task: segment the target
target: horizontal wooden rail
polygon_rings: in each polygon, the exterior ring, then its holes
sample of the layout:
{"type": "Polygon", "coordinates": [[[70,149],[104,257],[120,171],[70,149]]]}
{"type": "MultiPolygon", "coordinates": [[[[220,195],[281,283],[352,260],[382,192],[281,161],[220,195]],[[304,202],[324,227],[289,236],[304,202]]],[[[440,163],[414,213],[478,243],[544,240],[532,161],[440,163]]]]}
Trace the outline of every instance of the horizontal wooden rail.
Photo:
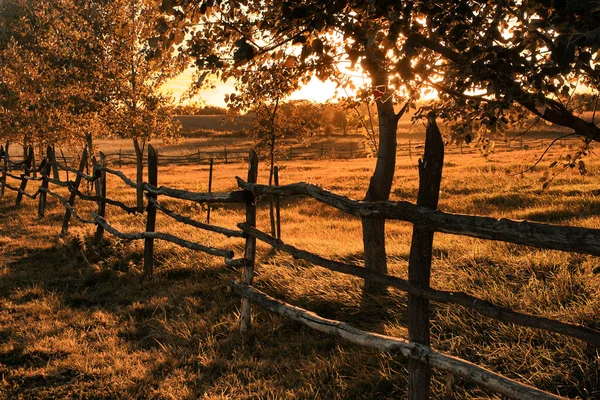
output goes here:
{"type": "Polygon", "coordinates": [[[166,215],[174,219],[179,222],[202,229],[222,234],[228,237],[237,237],[242,238],[245,236],[243,232],[200,222],[176,213],[159,203],[156,199],[152,198],[148,198],[148,202],[149,201],[155,204],[156,208],[162,212],[166,215]]]}
{"type": "Polygon", "coordinates": [[[54,164],[60,169],[65,171],[70,172],[82,178],[87,181],[93,182],[99,178],[99,174],[96,176],[86,174],[78,170],[62,164],[61,164],[57,162],[54,164]]]}
{"type": "Polygon", "coordinates": [[[240,296],[271,311],[294,320],[321,332],[341,337],[353,343],[373,348],[393,354],[400,354],[405,357],[419,360],[441,370],[449,372],[475,383],[480,386],[519,400],[562,399],[560,397],[518,382],[464,360],[439,353],[426,346],[379,334],[360,330],[344,322],[323,318],[314,313],[276,299],[250,286],[240,284],[234,280],[232,284],[233,291],[240,296]]]}
{"type": "Polygon", "coordinates": [[[95,213],[92,213],[94,219],[96,223],[104,228],[108,232],[122,239],[129,240],[138,240],[150,238],[154,239],[158,239],[174,243],[182,247],[203,252],[212,255],[227,258],[232,258],[234,254],[234,251],[215,248],[182,239],[175,236],[163,233],[155,232],[124,233],[111,226],[106,220],[95,213]]]}
{"type": "Polygon", "coordinates": [[[600,229],[556,225],[524,221],[449,213],[422,207],[406,201],[367,202],[354,200],[333,193],[311,184],[299,183],[282,186],[272,186],[247,183],[237,176],[238,185],[242,188],[250,191],[256,195],[277,195],[281,196],[302,195],[307,196],[355,216],[363,218],[383,218],[401,220],[424,226],[438,232],[513,243],[548,249],[560,250],[600,256],[600,229]]]}
{"type": "Polygon", "coordinates": [[[68,191],[75,193],[77,197],[83,200],[98,202],[102,202],[116,206],[120,208],[129,214],[142,213],[144,208],[140,209],[134,206],[129,206],[119,201],[108,198],[97,196],[86,195],[74,187],[70,187],[68,191]]]}
{"type": "Polygon", "coordinates": [[[19,188],[13,186],[7,183],[4,184],[4,185],[6,189],[17,192],[17,193],[21,193],[22,195],[31,199],[36,199],[40,192],[40,190],[38,190],[33,194],[29,194],[27,193],[23,190],[19,188]]]}
{"type": "Polygon", "coordinates": [[[600,332],[584,326],[559,321],[518,312],[506,307],[498,306],[486,301],[462,292],[442,291],[427,287],[393,276],[373,272],[357,265],[348,264],[330,260],[309,252],[301,250],[246,224],[237,224],[242,231],[270,245],[274,248],[288,253],[294,257],[305,260],[330,270],[355,276],[391,287],[435,301],[443,303],[457,304],[478,312],[486,316],[499,321],[561,334],[579,339],[600,348],[600,332]]]}
{"type": "Polygon", "coordinates": [[[143,186],[146,191],[152,194],[165,196],[179,199],[188,200],[200,203],[235,203],[244,204],[244,191],[238,191],[218,193],[215,192],[211,193],[205,193],[193,192],[184,190],[165,187],[163,186],[157,187],[144,183],[143,186]]]}
{"type": "Polygon", "coordinates": [[[107,173],[117,176],[122,179],[123,182],[127,185],[135,189],[137,189],[138,185],[132,180],[125,175],[125,174],[120,171],[112,169],[107,167],[103,167],[102,170],[103,170],[107,173]]]}
{"type": "Polygon", "coordinates": [[[69,204],[68,200],[56,193],[46,188],[40,188],[40,191],[48,194],[52,196],[61,202],[65,208],[69,210],[72,216],[73,216],[79,221],[86,224],[96,224],[96,221],[94,220],[85,219],[78,214],[73,207],[69,204]]]}

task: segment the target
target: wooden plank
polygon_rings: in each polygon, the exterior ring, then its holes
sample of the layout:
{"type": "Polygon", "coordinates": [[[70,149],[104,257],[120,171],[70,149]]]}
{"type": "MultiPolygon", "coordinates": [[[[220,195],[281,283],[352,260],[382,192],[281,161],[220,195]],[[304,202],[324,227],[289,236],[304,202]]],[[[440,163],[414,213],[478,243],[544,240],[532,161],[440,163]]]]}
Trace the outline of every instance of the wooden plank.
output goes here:
{"type": "MultiPolygon", "coordinates": [[[[281,217],[280,200],[280,196],[275,196],[275,200],[276,222],[276,236],[277,238],[281,238],[281,217]]],[[[275,186],[279,186],[279,167],[275,165],[274,170],[274,184],[275,186]]]]}
{"type": "Polygon", "coordinates": [[[237,237],[241,238],[246,237],[242,231],[234,230],[226,228],[208,224],[197,221],[174,212],[161,204],[156,200],[152,198],[148,200],[153,202],[158,210],[162,211],[166,215],[178,221],[186,224],[192,226],[202,229],[222,234],[228,237],[237,237]]]}
{"type": "Polygon", "coordinates": [[[124,233],[111,226],[104,218],[99,217],[96,213],[92,213],[95,223],[102,225],[106,231],[119,238],[126,240],[138,240],[150,238],[162,240],[174,243],[180,246],[193,250],[201,251],[208,254],[225,258],[233,258],[234,252],[230,250],[221,249],[207,246],[193,242],[168,234],[157,232],[124,233]]]}
{"type": "Polygon", "coordinates": [[[41,169],[42,181],[40,189],[39,201],[38,206],[38,218],[40,219],[44,218],[46,201],[46,191],[43,190],[48,189],[49,179],[48,177],[50,173],[51,169],[51,154],[52,150],[50,145],[47,148],[46,157],[44,160],[43,166],[41,169]]]}
{"type": "MultiPolygon", "coordinates": [[[[246,239],[244,257],[247,261],[244,267],[242,282],[247,285],[251,285],[253,280],[256,251],[256,238],[249,235],[246,239]]],[[[252,227],[256,227],[256,198],[251,192],[245,191],[246,213],[246,225],[252,227]]],[[[240,331],[243,335],[251,328],[251,312],[250,301],[246,298],[242,298],[240,317],[240,331]]],[[[249,154],[248,167],[248,174],[247,178],[249,183],[256,183],[258,174],[258,158],[255,151],[251,150],[249,154]]]]}
{"type": "Polygon", "coordinates": [[[6,176],[8,169],[10,155],[9,157],[9,141],[7,140],[4,148],[3,149],[3,164],[1,180],[0,193],[0,197],[3,197],[5,192],[6,182],[6,176]]]}
{"type": "Polygon", "coordinates": [[[438,302],[450,304],[457,304],[477,312],[490,318],[506,323],[544,330],[573,337],[586,342],[600,348],[600,332],[587,327],[518,312],[506,307],[501,307],[463,292],[453,292],[437,290],[420,284],[408,281],[398,277],[373,272],[361,266],[330,260],[304,250],[299,249],[280,240],[245,224],[238,224],[241,230],[248,235],[252,236],[270,245],[274,248],[288,253],[295,258],[302,259],[327,269],[369,280],[438,302]]]}
{"type": "Polygon", "coordinates": [[[15,206],[17,207],[20,206],[21,201],[27,185],[28,181],[26,178],[30,176],[33,157],[33,147],[29,146],[27,154],[27,158],[25,164],[23,177],[20,186],[19,191],[16,196],[15,206]]]}
{"type": "MultiPolygon", "coordinates": [[[[144,264],[142,280],[148,280],[152,278],[153,272],[153,249],[154,241],[152,237],[146,237],[144,245],[144,264]]],[[[157,153],[152,145],[148,145],[148,183],[154,186],[157,186],[158,178],[158,157],[157,153]]],[[[152,201],[148,201],[146,209],[147,218],[146,225],[146,232],[155,233],[156,217],[156,204],[152,201]]],[[[148,194],[147,196],[149,200],[151,199],[156,200],[157,196],[154,194],[148,194]]]]}
{"type": "Polygon", "coordinates": [[[80,174],[75,174],[75,180],[72,185],[70,189],[71,191],[67,202],[70,207],[65,207],[66,209],[65,214],[63,219],[63,223],[61,231],[61,235],[65,235],[68,233],[68,229],[70,218],[72,213],[71,211],[73,208],[78,190],[81,183],[83,171],[87,164],[88,154],[87,147],[84,147],[79,165],[78,172],[79,170],[80,174]]]}
{"type": "MultiPolygon", "coordinates": [[[[429,114],[428,119],[425,148],[423,159],[419,159],[419,175],[420,181],[417,201],[417,205],[436,210],[438,203],[444,156],[444,147],[441,135],[436,123],[434,114],[429,114]]],[[[425,225],[415,224],[413,228],[408,270],[409,282],[429,288],[434,232],[425,225]]],[[[408,324],[409,340],[430,347],[429,299],[409,293],[408,298],[408,324]]],[[[428,364],[412,357],[409,362],[409,400],[425,400],[429,398],[431,369],[428,364]]]]}
{"type": "Polygon", "coordinates": [[[483,239],[501,241],[541,248],[567,251],[600,256],[600,229],[566,226],[524,221],[449,213],[420,206],[404,201],[366,202],[354,200],[338,195],[314,185],[305,183],[298,183],[276,187],[272,186],[246,183],[242,178],[236,177],[240,188],[251,191],[257,196],[277,194],[283,196],[304,195],[352,215],[363,218],[385,218],[405,221],[426,226],[434,231],[483,239]]]}
{"type": "MultiPolygon", "coordinates": [[[[106,157],[103,152],[100,152],[100,161],[97,169],[100,175],[98,179],[95,181],[96,187],[96,193],[98,208],[98,215],[103,218],[105,217],[106,207],[106,172],[103,170],[106,165],[106,157]]],[[[97,225],[97,226],[94,238],[94,242],[97,244],[101,244],[103,239],[104,229],[101,225],[97,225]]]]}
{"type": "Polygon", "coordinates": [[[518,382],[464,360],[437,352],[427,346],[375,333],[360,330],[344,322],[323,318],[314,313],[273,298],[254,288],[234,281],[231,286],[235,293],[273,312],[291,319],[318,331],[339,337],[356,344],[373,348],[396,355],[401,355],[408,358],[417,360],[444,371],[447,371],[477,384],[483,387],[518,400],[551,400],[564,399],[561,397],[518,382]]]}
{"type": "MultiPolygon", "coordinates": [[[[210,160],[209,169],[208,190],[208,194],[212,193],[212,189],[213,169],[213,163],[214,161],[212,157],[210,160]]],[[[209,202],[207,205],[207,216],[206,218],[207,224],[210,224],[210,220],[211,206],[209,202]]]]}

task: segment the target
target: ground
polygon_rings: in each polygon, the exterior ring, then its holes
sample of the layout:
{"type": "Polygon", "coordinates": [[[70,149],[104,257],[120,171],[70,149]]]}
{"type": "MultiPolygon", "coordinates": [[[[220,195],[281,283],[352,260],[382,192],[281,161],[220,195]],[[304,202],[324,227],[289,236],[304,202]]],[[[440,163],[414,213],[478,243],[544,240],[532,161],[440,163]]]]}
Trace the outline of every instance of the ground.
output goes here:
{"type": "MultiPolygon", "coordinates": [[[[321,334],[263,310],[253,308],[254,326],[248,338],[239,336],[237,323],[240,301],[228,287],[233,278],[240,278],[241,271],[225,267],[220,259],[157,242],[155,280],[141,284],[142,242],[123,242],[108,235],[100,247],[91,242],[93,227],[73,222],[68,237],[59,236],[64,209],[52,198],[45,220],[36,220],[37,203],[26,198],[20,209],[14,209],[14,193],[8,193],[0,202],[0,399],[89,398],[215,399],[232,398],[405,398],[407,389],[407,361],[321,334]]],[[[600,329],[600,270],[597,257],[545,250],[436,233],[432,286],[439,289],[462,291],[514,309],[600,329]]],[[[593,154],[587,160],[588,175],[582,176],[569,169],[542,192],[540,180],[549,163],[568,148],[560,148],[531,172],[519,173],[539,157],[541,150],[493,154],[487,159],[477,154],[447,156],[440,199],[440,210],[590,227],[600,226],[599,161],[593,154]]],[[[437,304],[432,309],[432,346],[438,350],[470,361],[562,396],[600,398],[600,351],[577,340],[494,321],[459,307],[437,304]]],[[[362,329],[406,338],[406,294],[391,289],[387,297],[362,298],[360,279],[329,272],[259,245],[256,286],[271,295],[326,317],[346,321],[362,329]]],[[[360,263],[362,252],[359,220],[301,197],[282,201],[282,240],[333,259],[360,263]]],[[[307,181],[352,198],[363,198],[374,159],[345,161],[325,160],[283,162],[281,184],[307,181]]],[[[406,277],[411,225],[391,221],[386,232],[391,274],[406,277]]],[[[159,184],[205,192],[208,176],[207,166],[166,166],[159,168],[159,184]]],[[[243,253],[243,242],[190,228],[159,215],[156,230],[243,253]]],[[[399,159],[392,199],[415,201],[417,189],[416,157],[399,159]]],[[[447,395],[449,386],[455,398],[498,398],[464,381],[435,372],[433,390],[436,399],[447,395]]],[[[213,191],[235,190],[234,176],[246,176],[245,164],[217,164],[213,191]]],[[[122,231],[143,231],[145,219],[110,208],[106,218],[122,231]]],[[[231,227],[244,220],[242,207],[221,206],[210,213],[214,224],[231,227]]],[[[136,195],[113,176],[108,182],[108,196],[133,204],[136,195]]],[[[164,199],[164,204],[203,221],[207,210],[199,205],[164,199]]],[[[259,202],[258,227],[268,231],[267,200],[259,202]]],[[[267,165],[261,164],[259,182],[266,182],[267,165]]],[[[78,208],[84,216],[93,206],[82,202],[78,208]]],[[[132,177],[132,167],[123,168],[132,177]]]]}

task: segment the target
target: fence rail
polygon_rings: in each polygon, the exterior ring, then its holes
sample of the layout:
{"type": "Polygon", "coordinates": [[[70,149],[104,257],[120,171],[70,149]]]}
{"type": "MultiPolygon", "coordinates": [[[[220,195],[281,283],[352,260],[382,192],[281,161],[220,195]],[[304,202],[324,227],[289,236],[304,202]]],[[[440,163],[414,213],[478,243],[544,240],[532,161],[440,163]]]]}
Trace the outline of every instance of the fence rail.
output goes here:
{"type": "MultiPolygon", "coordinates": [[[[87,150],[83,150],[78,170],[57,162],[52,147],[48,148],[45,157],[36,169],[29,161],[22,164],[23,174],[8,173],[12,165],[6,152],[0,152],[3,162],[1,188],[16,191],[18,195],[38,200],[38,217],[43,218],[48,194],[66,208],[62,233],[66,235],[71,215],[81,223],[96,225],[95,241],[100,242],[104,231],[124,240],[144,240],[144,279],[151,279],[153,271],[153,244],[156,239],[170,242],[182,247],[224,258],[225,265],[243,268],[241,281],[232,283],[233,292],[241,296],[240,329],[243,334],[251,328],[251,302],[323,332],[339,336],[353,342],[410,358],[410,381],[428,385],[409,388],[410,399],[427,398],[430,368],[434,367],[455,374],[487,388],[517,399],[560,398],[554,395],[515,381],[466,361],[437,352],[429,346],[428,301],[457,304],[499,321],[561,334],[581,340],[595,347],[600,347],[600,332],[584,326],[519,312],[461,292],[442,291],[429,287],[428,280],[417,279],[409,272],[416,266],[412,254],[417,242],[423,245],[423,238],[413,236],[408,280],[386,274],[376,273],[359,266],[328,259],[284,243],[280,238],[280,227],[276,237],[256,229],[257,198],[262,195],[278,199],[285,196],[306,196],[359,218],[395,219],[412,223],[416,232],[433,236],[433,231],[493,240],[497,240],[542,248],[600,255],[600,230],[449,213],[436,210],[434,203],[384,202],[367,202],[354,200],[305,183],[269,186],[257,184],[258,156],[251,150],[247,179],[236,178],[241,190],[223,193],[187,191],[158,185],[158,156],[150,145],[149,150],[147,182],[135,182],[120,171],[107,167],[107,157],[101,154],[99,161],[93,158],[93,174],[83,173],[88,157],[87,150]],[[406,291],[409,295],[409,341],[361,331],[343,322],[324,319],[311,312],[270,297],[253,287],[257,239],[276,249],[330,270],[359,277],[365,280],[406,291]],[[245,218],[237,230],[204,223],[171,210],[159,201],[160,196],[201,203],[233,203],[245,205],[245,218]],[[160,232],[155,232],[156,211],[183,224],[232,237],[245,239],[244,255],[236,259],[233,250],[212,247],[160,232]],[[129,213],[147,213],[147,220],[144,232],[121,232],[105,219],[106,205],[115,206],[129,213]],[[116,176],[132,189],[145,191],[147,199],[146,207],[131,206],[107,196],[107,174],[116,176]],[[96,203],[98,210],[86,218],[76,211],[76,199],[96,203]],[[88,195],[78,189],[82,180],[93,182],[96,195],[88,195]],[[50,176],[54,168],[73,173],[75,180],[60,181],[58,174],[50,176]],[[31,195],[26,192],[27,182],[41,180],[39,188],[31,195]],[[416,310],[421,310],[420,316],[425,319],[416,328],[410,322],[416,310]],[[51,189],[49,185],[65,188],[70,192],[68,199],[51,189]],[[19,188],[7,183],[7,178],[20,181],[19,188]],[[411,307],[415,298],[419,300],[419,308],[411,307]],[[31,172],[39,172],[39,178],[30,177],[31,172]]],[[[439,177],[425,177],[429,173],[440,175],[442,162],[438,159],[439,171],[429,172],[421,162],[420,187],[427,181],[434,188],[439,177]]],[[[419,260],[419,268],[429,269],[432,248],[431,244],[424,246],[430,257],[419,260]]],[[[427,152],[430,145],[428,140],[424,157],[432,157],[427,152]]]]}
{"type": "MultiPolygon", "coordinates": [[[[348,159],[365,158],[373,155],[372,151],[361,142],[348,142],[341,144],[326,143],[298,144],[281,144],[278,152],[278,158],[283,161],[321,159],[348,159]]],[[[211,161],[215,163],[239,163],[247,160],[249,148],[225,148],[208,151],[199,150],[181,154],[161,154],[161,164],[190,165],[209,165],[211,161]]],[[[545,149],[550,145],[561,148],[569,147],[579,142],[578,138],[568,137],[556,139],[546,138],[525,138],[519,137],[508,140],[497,140],[492,148],[496,152],[507,152],[521,150],[536,150],[545,149]]],[[[425,145],[424,139],[404,139],[398,143],[397,152],[398,156],[418,157],[422,156],[425,145]]],[[[137,157],[135,153],[121,150],[105,154],[106,162],[120,167],[124,165],[133,165],[137,163],[137,157]]],[[[446,154],[475,154],[480,151],[476,144],[451,144],[445,149],[446,154]]],[[[60,149],[62,164],[56,163],[56,168],[75,173],[76,170],[67,165],[76,162],[78,158],[70,154],[65,154],[60,149]]],[[[8,170],[23,170],[26,160],[8,161],[8,170]]],[[[0,146],[0,156],[4,154],[3,146],[0,146]]],[[[56,159],[54,150],[51,158],[56,159]]],[[[146,163],[147,157],[142,161],[146,163]]]]}

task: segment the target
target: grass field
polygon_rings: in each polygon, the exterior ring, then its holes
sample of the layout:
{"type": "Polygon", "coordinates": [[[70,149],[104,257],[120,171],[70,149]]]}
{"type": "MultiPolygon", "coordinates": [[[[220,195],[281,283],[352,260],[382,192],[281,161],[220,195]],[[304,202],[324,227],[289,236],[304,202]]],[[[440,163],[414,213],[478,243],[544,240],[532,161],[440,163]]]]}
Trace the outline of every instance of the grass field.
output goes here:
{"type": "MultiPolygon", "coordinates": [[[[52,199],[45,221],[36,220],[36,204],[25,198],[23,208],[14,210],[14,194],[8,193],[0,202],[0,399],[80,398],[219,399],[406,398],[408,361],[349,344],[311,330],[262,310],[253,309],[254,329],[245,340],[238,333],[237,322],[240,300],[227,288],[232,279],[240,277],[240,271],[227,268],[220,259],[157,242],[155,278],[141,285],[142,242],[123,242],[108,236],[100,248],[90,243],[92,228],[74,222],[68,238],[58,238],[64,209],[52,199]]],[[[600,329],[600,269],[597,257],[544,250],[437,233],[435,237],[432,287],[447,290],[459,290],[522,311],[600,329]]],[[[543,192],[539,180],[555,153],[532,172],[518,173],[537,159],[541,151],[515,152],[482,157],[477,155],[448,155],[442,182],[440,210],[590,227],[600,226],[600,160],[587,158],[589,175],[580,177],[573,169],[561,175],[543,192]]],[[[562,336],[500,323],[458,307],[436,304],[432,308],[432,347],[552,392],[572,397],[600,398],[600,350],[562,336]]],[[[406,294],[392,289],[386,297],[361,298],[361,280],[333,273],[259,246],[256,286],[271,295],[329,318],[346,321],[360,328],[399,337],[406,337],[406,294]]],[[[282,239],[290,244],[339,260],[362,262],[362,240],[359,220],[304,198],[291,198],[282,203],[282,239]]],[[[375,160],[341,161],[295,161],[281,165],[281,184],[307,181],[353,198],[363,198],[375,160]]],[[[411,225],[396,222],[387,224],[387,243],[390,273],[406,278],[411,225]]],[[[208,169],[204,166],[170,166],[159,169],[159,184],[201,192],[207,189],[208,169]]],[[[233,249],[239,256],[244,242],[196,230],[158,215],[157,230],[202,243],[233,249]]],[[[417,189],[416,159],[398,159],[392,198],[415,201],[417,189]]],[[[215,170],[214,192],[235,189],[234,176],[246,176],[245,164],[219,164],[215,170]]],[[[121,231],[143,231],[145,217],[126,215],[110,207],[106,218],[121,231]]],[[[212,211],[212,222],[231,228],[244,219],[242,208],[226,206],[212,211]]],[[[453,396],[459,399],[500,398],[459,379],[454,379],[453,396]]],[[[207,214],[203,206],[166,199],[163,204],[201,220],[207,214]]],[[[134,204],[134,192],[110,176],[107,195],[134,204]]],[[[446,397],[448,376],[436,372],[433,387],[434,398],[446,397]]],[[[265,198],[259,204],[258,227],[269,229],[265,198]]],[[[260,168],[259,182],[266,182],[267,165],[260,168]]],[[[78,209],[92,211],[91,205],[80,204],[78,209]]],[[[123,170],[133,177],[132,167],[123,170]]]]}

